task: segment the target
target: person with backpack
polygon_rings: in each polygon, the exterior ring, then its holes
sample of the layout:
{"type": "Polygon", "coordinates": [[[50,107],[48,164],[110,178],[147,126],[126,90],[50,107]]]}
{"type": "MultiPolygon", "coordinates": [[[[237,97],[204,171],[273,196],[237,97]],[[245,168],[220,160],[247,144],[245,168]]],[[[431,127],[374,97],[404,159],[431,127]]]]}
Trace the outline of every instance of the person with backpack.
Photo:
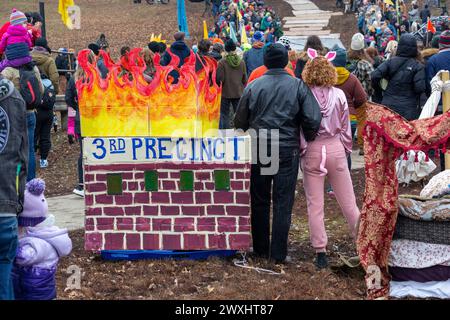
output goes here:
{"type": "Polygon", "coordinates": [[[16,254],[16,250],[18,242],[18,225],[17,214],[21,212],[23,207],[25,186],[27,174],[28,154],[27,122],[26,107],[25,103],[19,92],[14,87],[13,83],[0,75],[0,164],[0,254],[0,300],[14,300],[14,294],[11,276],[11,271],[16,254]]]}
{"type": "Polygon", "coordinates": [[[388,60],[379,66],[371,75],[372,80],[375,90],[382,90],[381,85],[381,80],[384,79],[388,81],[386,88],[383,93],[382,104],[386,106],[403,117],[407,120],[411,121],[419,118],[420,112],[419,100],[421,95],[426,92],[426,78],[425,69],[422,63],[418,61],[419,53],[416,40],[414,36],[410,34],[406,34],[401,36],[398,46],[396,56],[388,60]]]}
{"type": "MultiPolygon", "coordinates": [[[[26,116],[27,122],[29,154],[28,159],[29,160],[27,182],[35,178],[35,160],[34,139],[34,135],[36,124],[36,117],[35,110],[40,106],[44,89],[41,79],[39,69],[35,66],[33,62],[29,62],[16,67],[7,67],[0,73],[3,77],[9,80],[13,83],[15,88],[19,91],[26,104],[27,113],[26,116]]],[[[19,58],[29,56],[29,51],[26,42],[14,47],[14,55],[19,58]]]]}

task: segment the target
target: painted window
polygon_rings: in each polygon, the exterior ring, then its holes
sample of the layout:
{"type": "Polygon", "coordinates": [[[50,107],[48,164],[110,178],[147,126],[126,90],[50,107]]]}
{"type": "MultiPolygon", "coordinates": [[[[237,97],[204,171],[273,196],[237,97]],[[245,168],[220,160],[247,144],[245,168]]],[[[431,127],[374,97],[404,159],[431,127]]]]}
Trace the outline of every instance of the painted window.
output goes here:
{"type": "Polygon", "coordinates": [[[215,170],[214,173],[215,190],[223,190],[227,191],[230,190],[230,175],[229,170],[215,170]]]}
{"type": "Polygon", "coordinates": [[[107,174],[107,194],[110,195],[121,195],[123,191],[122,186],[122,174],[118,173],[114,173],[112,174],[107,174]]]}
{"type": "Polygon", "coordinates": [[[148,191],[158,191],[158,176],[157,171],[145,171],[144,175],[145,181],[145,190],[148,191]]]}
{"type": "Polygon", "coordinates": [[[193,171],[181,171],[180,174],[180,191],[193,191],[194,189],[194,176],[193,171]]]}

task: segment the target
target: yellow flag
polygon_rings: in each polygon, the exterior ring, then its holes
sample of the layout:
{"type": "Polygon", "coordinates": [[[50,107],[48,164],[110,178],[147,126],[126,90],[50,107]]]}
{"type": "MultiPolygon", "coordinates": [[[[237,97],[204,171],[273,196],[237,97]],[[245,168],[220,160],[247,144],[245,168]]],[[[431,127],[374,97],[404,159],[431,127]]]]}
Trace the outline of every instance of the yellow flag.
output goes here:
{"type": "Polygon", "coordinates": [[[72,21],[71,20],[68,13],[68,9],[70,6],[74,6],[74,1],[72,0],[59,0],[59,2],[58,11],[65,26],[66,25],[69,29],[73,29],[72,21]]]}
{"type": "Polygon", "coordinates": [[[237,16],[239,21],[242,20],[242,16],[240,11],[238,7],[237,10],[237,16]]]}
{"type": "Polygon", "coordinates": [[[246,44],[244,43],[248,43],[248,40],[245,28],[245,26],[242,26],[241,31],[241,45],[246,44]]]}
{"type": "Polygon", "coordinates": [[[394,2],[393,4],[392,0],[384,0],[384,2],[385,4],[394,6],[394,2]]]}
{"type": "Polygon", "coordinates": [[[208,33],[207,24],[205,20],[204,19],[203,23],[204,39],[207,40],[209,38],[208,33]]]}

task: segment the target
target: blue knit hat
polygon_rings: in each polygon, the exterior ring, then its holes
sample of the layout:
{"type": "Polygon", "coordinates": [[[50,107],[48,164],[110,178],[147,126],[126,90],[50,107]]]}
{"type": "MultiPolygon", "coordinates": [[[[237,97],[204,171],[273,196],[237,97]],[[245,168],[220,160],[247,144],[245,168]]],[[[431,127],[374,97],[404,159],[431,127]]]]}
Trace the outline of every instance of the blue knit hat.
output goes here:
{"type": "Polygon", "coordinates": [[[23,58],[29,56],[29,48],[27,44],[25,43],[14,43],[16,44],[11,44],[7,46],[5,52],[6,58],[10,61],[16,59],[23,58]]]}
{"type": "Polygon", "coordinates": [[[346,67],[347,61],[347,54],[346,50],[336,45],[331,50],[336,52],[336,56],[334,60],[332,62],[335,67],[346,67]]]}
{"type": "Polygon", "coordinates": [[[252,40],[254,41],[252,42],[264,42],[264,33],[260,31],[257,31],[253,36],[252,40]]]}

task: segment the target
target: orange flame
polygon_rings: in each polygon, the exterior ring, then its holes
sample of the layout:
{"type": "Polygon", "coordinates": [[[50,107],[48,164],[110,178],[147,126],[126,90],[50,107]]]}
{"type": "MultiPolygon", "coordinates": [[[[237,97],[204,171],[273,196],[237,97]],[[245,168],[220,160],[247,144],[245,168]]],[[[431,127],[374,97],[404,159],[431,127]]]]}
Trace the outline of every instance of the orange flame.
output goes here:
{"type": "Polygon", "coordinates": [[[126,57],[126,68],[131,76],[119,76],[122,70],[123,62],[114,63],[108,55],[102,51],[101,55],[109,73],[106,79],[102,79],[96,66],[97,60],[92,63],[88,61],[89,50],[84,50],[79,53],[78,59],[80,67],[85,71],[85,78],[77,80],[82,136],[145,136],[194,137],[213,136],[217,135],[219,119],[221,94],[221,87],[215,82],[217,63],[214,59],[206,57],[202,70],[195,72],[196,55],[192,52],[183,65],[178,69],[179,58],[168,51],[171,56],[171,63],[167,66],[160,66],[160,56],[156,55],[154,60],[156,72],[152,81],[148,84],[142,75],[146,67],[144,60],[140,56],[141,48],[134,48],[126,57]],[[174,69],[179,73],[178,83],[172,83],[173,78],[169,75],[174,69]]]}

